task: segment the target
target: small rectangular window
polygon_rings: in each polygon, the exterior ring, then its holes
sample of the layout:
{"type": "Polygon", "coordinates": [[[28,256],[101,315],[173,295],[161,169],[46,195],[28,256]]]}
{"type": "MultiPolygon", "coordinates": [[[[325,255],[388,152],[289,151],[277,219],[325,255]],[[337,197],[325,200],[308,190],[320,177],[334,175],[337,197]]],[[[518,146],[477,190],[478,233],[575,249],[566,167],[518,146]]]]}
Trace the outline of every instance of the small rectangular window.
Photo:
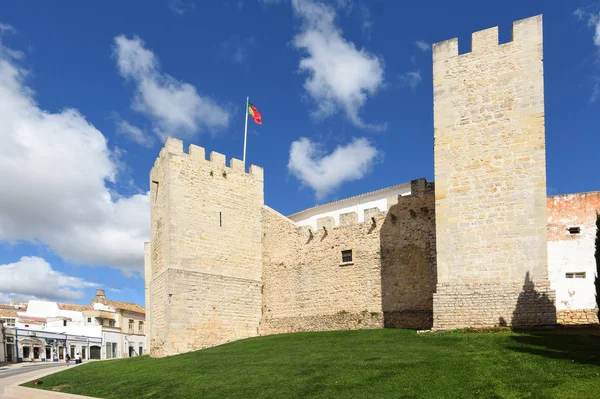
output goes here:
{"type": "Polygon", "coordinates": [[[91,318],[88,317],[87,320],[88,323],[91,323],[91,318]]]}
{"type": "Polygon", "coordinates": [[[67,326],[67,320],[63,320],[63,326],[67,326]]]}
{"type": "Polygon", "coordinates": [[[342,263],[349,263],[353,261],[352,256],[352,250],[345,250],[343,251],[342,252],[342,263]]]}
{"type": "Polygon", "coordinates": [[[585,279],[586,277],[586,272],[572,272],[570,273],[566,273],[566,278],[571,279],[573,278],[578,279],[585,279]]]}
{"type": "Polygon", "coordinates": [[[578,226],[576,227],[569,227],[568,229],[570,234],[580,234],[580,227],[578,226]]]}

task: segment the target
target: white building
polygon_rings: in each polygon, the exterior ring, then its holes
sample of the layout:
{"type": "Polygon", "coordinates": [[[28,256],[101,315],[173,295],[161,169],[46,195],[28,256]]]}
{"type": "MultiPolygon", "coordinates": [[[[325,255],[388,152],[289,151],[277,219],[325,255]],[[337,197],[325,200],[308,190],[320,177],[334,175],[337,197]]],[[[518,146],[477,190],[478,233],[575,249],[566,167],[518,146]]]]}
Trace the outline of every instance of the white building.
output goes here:
{"type": "MultiPolygon", "coordinates": [[[[0,320],[0,343],[4,343],[4,321],[2,320],[0,320]]],[[[2,363],[6,362],[5,357],[5,350],[4,345],[0,344],[0,363],[2,363]]]]}
{"type": "Polygon", "coordinates": [[[337,227],[340,223],[340,215],[345,213],[356,212],[358,216],[358,223],[364,222],[364,211],[376,208],[382,212],[387,212],[390,206],[397,203],[397,196],[406,196],[411,194],[411,182],[401,184],[356,196],[325,204],[313,207],[291,215],[287,217],[295,222],[298,226],[310,226],[315,232],[317,229],[317,219],[327,217],[332,217],[337,227]]]}
{"type": "Polygon", "coordinates": [[[0,319],[4,319],[6,326],[5,332],[6,338],[5,348],[8,362],[35,361],[62,361],[68,353],[73,360],[79,353],[83,359],[106,359],[137,356],[144,354],[145,340],[144,330],[145,312],[143,307],[130,303],[107,300],[103,290],[97,290],[96,296],[89,305],[66,304],[47,301],[32,300],[27,304],[0,305],[0,319]]]}

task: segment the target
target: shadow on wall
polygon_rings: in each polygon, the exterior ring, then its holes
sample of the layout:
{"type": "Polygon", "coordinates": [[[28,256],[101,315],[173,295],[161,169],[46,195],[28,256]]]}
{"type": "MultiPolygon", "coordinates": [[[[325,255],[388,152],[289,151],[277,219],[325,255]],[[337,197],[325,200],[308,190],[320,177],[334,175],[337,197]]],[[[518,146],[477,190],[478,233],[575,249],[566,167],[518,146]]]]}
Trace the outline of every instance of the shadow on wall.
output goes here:
{"type": "MultiPolygon", "coordinates": [[[[523,286],[518,298],[510,323],[510,325],[516,327],[541,326],[556,325],[557,321],[555,304],[553,299],[548,296],[546,292],[541,293],[536,290],[534,282],[530,278],[529,272],[527,272],[523,286]]],[[[507,326],[509,325],[503,317],[499,317],[499,326],[507,326]]]]}
{"type": "Polygon", "coordinates": [[[427,183],[424,178],[411,182],[412,195],[398,198],[398,203],[390,207],[380,231],[381,279],[382,307],[384,318],[384,327],[389,328],[430,329],[433,324],[433,295],[437,283],[435,240],[435,201],[433,191],[433,183],[427,183]]]}

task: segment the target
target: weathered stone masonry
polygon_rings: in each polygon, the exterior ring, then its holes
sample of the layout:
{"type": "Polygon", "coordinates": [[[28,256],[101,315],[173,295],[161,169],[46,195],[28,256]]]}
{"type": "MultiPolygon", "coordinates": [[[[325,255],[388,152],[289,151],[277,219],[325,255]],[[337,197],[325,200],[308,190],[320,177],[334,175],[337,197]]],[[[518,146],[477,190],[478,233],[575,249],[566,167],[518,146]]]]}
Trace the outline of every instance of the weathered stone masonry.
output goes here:
{"type": "Polygon", "coordinates": [[[511,42],[498,45],[498,27],[473,33],[471,52],[459,56],[457,38],[433,45],[434,112],[437,260],[438,284],[434,298],[434,328],[446,328],[505,324],[514,325],[555,324],[554,293],[550,288],[547,275],[546,182],[542,48],[542,16],[537,16],[513,23],[513,38],[511,42]]]}
{"type": "Polygon", "coordinates": [[[298,227],[289,219],[267,207],[263,208],[263,317],[261,323],[261,334],[284,332],[391,327],[422,328],[431,327],[432,313],[432,296],[435,286],[435,242],[434,237],[435,221],[433,185],[422,179],[411,182],[412,195],[394,198],[389,203],[394,203],[386,213],[377,209],[365,211],[364,223],[357,223],[358,215],[352,212],[341,215],[339,226],[335,226],[332,218],[318,219],[318,230],[314,232],[305,227],[298,227]],[[340,253],[344,250],[353,250],[353,263],[343,265],[340,253]]]}
{"type": "Polygon", "coordinates": [[[263,170],[253,164],[247,174],[243,163],[213,152],[207,161],[204,149],[193,144],[185,154],[182,141],[168,138],[150,173],[152,242],[145,245],[147,332],[152,357],[161,357],[200,349],[247,337],[288,332],[397,327],[401,328],[440,329],[500,325],[529,326],[559,323],[582,324],[597,322],[589,284],[596,275],[592,264],[595,227],[593,216],[600,206],[599,193],[546,197],[546,182],[541,15],[513,23],[513,41],[499,45],[497,27],[474,33],[471,52],[459,56],[456,38],[433,46],[434,78],[435,184],[419,179],[403,185],[344,200],[344,205],[328,204],[322,210],[311,208],[310,226],[299,227],[295,222],[264,205],[263,170]],[[565,279],[565,273],[585,273],[586,279],[565,279]],[[352,261],[343,263],[341,251],[352,251],[352,261]],[[364,211],[364,219],[352,210],[376,206],[364,211]],[[571,227],[581,228],[575,236],[571,227]]]}
{"type": "Polygon", "coordinates": [[[258,325],[261,313],[262,244],[261,211],[263,204],[263,170],[253,165],[247,174],[241,161],[232,159],[228,168],[223,155],[213,152],[207,161],[203,148],[191,144],[188,155],[183,152],[183,144],[180,140],[168,138],[151,172],[151,221],[152,225],[150,303],[153,319],[151,323],[151,355],[156,356],[176,354],[258,334],[258,325]]]}

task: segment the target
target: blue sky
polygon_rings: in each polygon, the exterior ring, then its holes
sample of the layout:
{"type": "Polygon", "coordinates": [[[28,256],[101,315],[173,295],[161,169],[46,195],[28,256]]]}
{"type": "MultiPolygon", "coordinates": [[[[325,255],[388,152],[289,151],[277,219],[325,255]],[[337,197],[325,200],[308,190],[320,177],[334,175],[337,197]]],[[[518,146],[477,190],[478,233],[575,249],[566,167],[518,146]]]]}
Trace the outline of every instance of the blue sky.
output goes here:
{"type": "Polygon", "coordinates": [[[231,157],[242,159],[245,98],[247,94],[263,116],[263,126],[249,121],[247,163],[265,167],[265,203],[286,215],[311,206],[424,177],[433,181],[433,129],[431,44],[458,36],[460,53],[469,51],[471,32],[499,25],[501,42],[509,41],[512,21],[543,13],[548,193],[553,194],[599,190],[598,159],[600,108],[600,1],[507,1],[491,4],[479,1],[438,1],[418,2],[342,0],[320,2],[312,0],[179,1],[33,2],[3,2],[0,12],[0,155],[0,182],[4,190],[0,200],[0,301],[42,298],[88,304],[96,288],[106,288],[109,298],[143,304],[143,242],[149,238],[148,174],[165,137],[171,135],[231,157]]]}

